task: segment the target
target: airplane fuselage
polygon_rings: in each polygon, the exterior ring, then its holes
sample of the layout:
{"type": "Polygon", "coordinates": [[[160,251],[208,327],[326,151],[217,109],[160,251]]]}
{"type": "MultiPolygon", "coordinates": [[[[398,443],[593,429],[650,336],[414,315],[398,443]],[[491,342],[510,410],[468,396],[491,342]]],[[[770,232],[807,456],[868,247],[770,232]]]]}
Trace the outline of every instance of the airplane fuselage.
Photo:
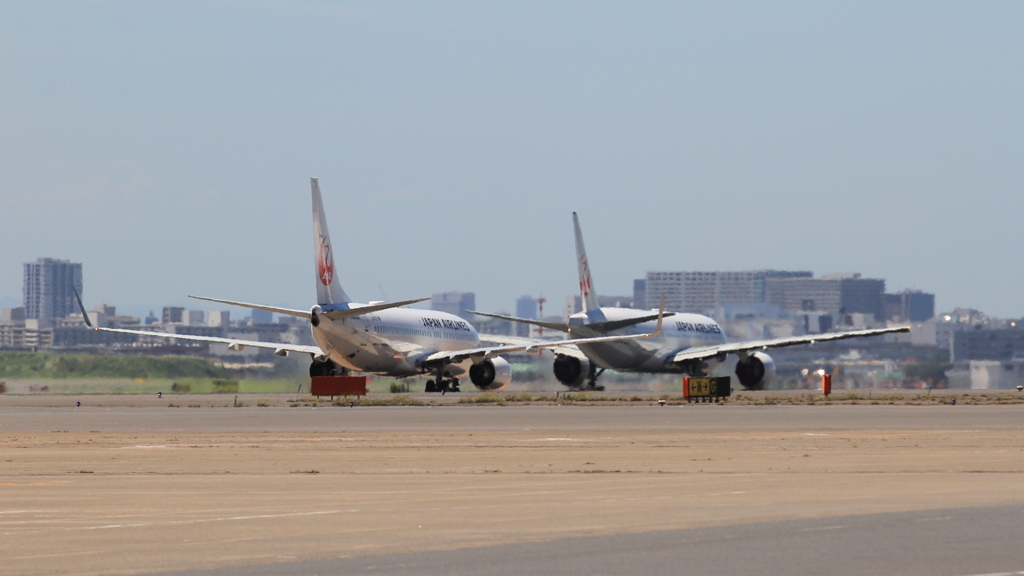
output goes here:
{"type": "MultiPolygon", "coordinates": [[[[726,337],[720,326],[712,319],[702,315],[686,313],[677,313],[664,319],[662,332],[658,335],[647,339],[577,345],[581,350],[598,367],[620,371],[659,373],[679,373],[684,371],[683,367],[669,361],[678,352],[689,348],[725,344],[726,337]]],[[[574,338],[606,335],[590,328],[587,324],[622,320],[650,315],[652,311],[623,308],[612,308],[608,307],[570,316],[569,324],[574,338]]],[[[611,335],[618,334],[651,333],[654,329],[655,321],[649,321],[607,333],[611,335]]],[[[719,363],[707,362],[704,370],[712,370],[719,363]]]]}
{"type": "MultiPolygon", "coordinates": [[[[395,307],[337,321],[332,321],[322,314],[317,326],[310,327],[315,342],[334,362],[351,370],[373,374],[384,374],[392,376],[411,376],[421,373],[415,362],[420,358],[411,354],[422,354],[425,349],[431,352],[455,351],[479,347],[479,337],[472,325],[455,315],[434,311],[395,307]]],[[[468,369],[469,362],[466,366],[452,365],[448,371],[458,377],[463,369],[468,369]]]]}

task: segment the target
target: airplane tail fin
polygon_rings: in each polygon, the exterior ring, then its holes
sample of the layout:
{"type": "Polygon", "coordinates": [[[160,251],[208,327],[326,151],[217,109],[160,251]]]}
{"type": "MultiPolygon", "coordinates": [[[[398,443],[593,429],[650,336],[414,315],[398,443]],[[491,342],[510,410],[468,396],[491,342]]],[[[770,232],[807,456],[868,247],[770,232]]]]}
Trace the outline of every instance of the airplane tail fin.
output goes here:
{"type": "Polygon", "coordinates": [[[340,285],[336,272],[333,253],[323,207],[321,195],[317,178],[311,178],[313,217],[313,226],[315,249],[317,304],[324,305],[332,305],[345,304],[351,301],[340,285]]]}
{"type": "Polygon", "coordinates": [[[573,211],[573,217],[575,236],[575,242],[580,283],[580,288],[583,305],[583,311],[586,312],[598,309],[597,296],[594,290],[592,278],[577,214],[573,211]]]}

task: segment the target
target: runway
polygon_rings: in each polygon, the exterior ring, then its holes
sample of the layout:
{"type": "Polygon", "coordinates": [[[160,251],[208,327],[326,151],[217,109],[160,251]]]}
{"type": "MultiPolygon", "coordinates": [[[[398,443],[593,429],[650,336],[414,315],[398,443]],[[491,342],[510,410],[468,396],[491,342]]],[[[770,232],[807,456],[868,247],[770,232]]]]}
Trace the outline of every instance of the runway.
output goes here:
{"type": "Polygon", "coordinates": [[[0,403],[0,558],[0,574],[128,574],[224,570],[223,574],[394,573],[545,573],[559,574],[672,573],[978,574],[1024,570],[1024,559],[1013,550],[1024,503],[1024,408],[1016,406],[681,406],[677,407],[485,406],[326,408],[9,407],[0,403]],[[959,544],[934,545],[957,537],[959,544]]]}
{"type": "Polygon", "coordinates": [[[192,576],[291,576],[317,574],[337,574],[486,576],[511,574],[594,575],[644,574],[654,576],[685,574],[771,576],[782,574],[849,576],[868,574],[897,574],[910,576],[1023,574],[1024,549],[1014,544],[1024,515],[1024,506],[995,508],[952,509],[755,524],[574,539],[463,550],[275,564],[256,568],[234,568],[173,573],[192,576]]]}

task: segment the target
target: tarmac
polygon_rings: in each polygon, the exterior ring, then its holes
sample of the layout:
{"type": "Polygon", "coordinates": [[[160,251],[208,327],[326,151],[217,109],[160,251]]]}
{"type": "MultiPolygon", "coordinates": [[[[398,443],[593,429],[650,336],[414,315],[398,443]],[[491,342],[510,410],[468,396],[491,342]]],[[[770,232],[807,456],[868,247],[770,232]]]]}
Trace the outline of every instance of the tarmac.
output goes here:
{"type": "Polygon", "coordinates": [[[1024,406],[802,406],[658,405],[604,406],[259,407],[254,399],[213,407],[187,408],[211,402],[208,397],[152,401],[129,397],[86,397],[83,406],[51,407],[74,399],[50,397],[49,403],[7,395],[0,404],[0,574],[134,574],[167,572],[224,574],[385,573],[512,573],[545,571],[558,574],[635,573],[718,573],[779,573],[799,567],[799,573],[857,574],[862,573],[975,574],[1024,570],[1016,533],[1007,535],[1003,554],[980,553],[1024,515],[1024,406]],[[817,538],[835,529],[828,526],[860,526],[864,541],[851,537],[838,543],[875,550],[871,564],[801,549],[791,537],[817,538]],[[968,547],[956,564],[940,554],[910,555],[894,542],[920,547],[922,518],[946,518],[943,535],[968,547]],[[716,529],[719,562],[679,543],[716,529]],[[742,555],[737,541],[790,553],[756,555],[745,568],[733,562],[742,555]],[[647,542],[649,557],[629,554],[647,542]],[[759,534],[754,544],[736,534],[759,534]]]}

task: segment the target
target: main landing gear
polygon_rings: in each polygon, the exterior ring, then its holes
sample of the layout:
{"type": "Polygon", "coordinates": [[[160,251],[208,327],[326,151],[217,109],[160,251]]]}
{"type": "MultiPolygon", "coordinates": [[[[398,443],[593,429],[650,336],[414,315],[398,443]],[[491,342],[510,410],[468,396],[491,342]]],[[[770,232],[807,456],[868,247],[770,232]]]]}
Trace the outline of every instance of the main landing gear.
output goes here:
{"type": "Polygon", "coordinates": [[[322,362],[315,360],[313,360],[310,365],[309,372],[310,377],[327,376],[346,376],[350,373],[348,369],[338,365],[329,360],[322,362]]]}
{"type": "Polygon", "coordinates": [[[425,390],[426,393],[440,392],[443,394],[447,392],[460,392],[459,385],[459,379],[452,377],[450,373],[444,371],[443,366],[437,369],[435,379],[427,380],[425,390]]]}
{"type": "Polygon", "coordinates": [[[586,385],[585,389],[593,391],[604,391],[606,387],[597,384],[597,378],[605,371],[604,367],[597,371],[597,367],[592,363],[590,363],[588,373],[586,385]]]}

